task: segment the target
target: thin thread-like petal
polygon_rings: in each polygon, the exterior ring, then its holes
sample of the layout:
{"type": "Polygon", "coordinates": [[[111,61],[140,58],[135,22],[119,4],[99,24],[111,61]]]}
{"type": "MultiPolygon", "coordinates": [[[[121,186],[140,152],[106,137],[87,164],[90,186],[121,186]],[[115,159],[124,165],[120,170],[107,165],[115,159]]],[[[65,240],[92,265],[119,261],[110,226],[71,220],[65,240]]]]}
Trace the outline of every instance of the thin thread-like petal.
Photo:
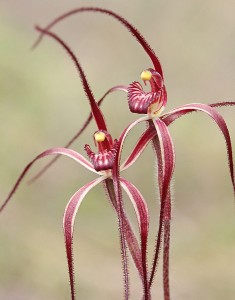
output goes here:
{"type": "Polygon", "coordinates": [[[148,117],[143,117],[129,124],[123,132],[118,142],[119,146],[118,146],[112,171],[114,188],[115,194],[116,195],[117,209],[119,221],[120,240],[121,248],[122,259],[124,275],[125,299],[125,300],[129,299],[129,282],[128,265],[126,247],[125,237],[124,232],[123,213],[122,194],[120,184],[120,161],[122,149],[125,139],[132,128],[140,122],[148,120],[148,117]]]}
{"type": "Polygon", "coordinates": [[[117,208],[117,212],[119,224],[120,240],[121,249],[122,263],[123,268],[124,284],[124,299],[127,300],[129,299],[129,280],[128,263],[128,259],[126,245],[125,234],[123,216],[124,216],[123,207],[122,194],[120,186],[120,184],[119,165],[117,163],[117,159],[115,159],[116,163],[115,162],[112,171],[113,182],[114,186],[114,190],[116,198],[117,208]]]}
{"type": "MultiPolygon", "coordinates": [[[[233,185],[234,193],[235,196],[235,190],[234,169],[233,158],[232,145],[230,135],[225,121],[221,115],[212,107],[208,105],[199,103],[190,103],[192,104],[187,104],[180,107],[172,110],[165,115],[163,120],[166,125],[168,125],[174,121],[175,119],[184,115],[189,112],[197,111],[201,111],[204,112],[212,118],[216,123],[220,129],[224,137],[226,143],[228,160],[229,167],[231,180],[233,185]]],[[[217,106],[219,106],[218,103],[217,106]]]]}
{"type": "MultiPolygon", "coordinates": [[[[83,12],[97,12],[106,14],[111,16],[116,19],[128,29],[141,45],[152,61],[153,64],[156,71],[164,78],[162,68],[159,60],[153,50],[144,38],[136,28],[130,24],[127,20],[115,13],[109,10],[104,9],[96,7],[81,7],[83,8],[78,8],[70,11],[58,17],[44,28],[47,30],[51,29],[54,25],[68,17],[75,14],[83,12]]],[[[35,43],[34,42],[33,48],[35,48],[41,40],[43,36],[43,34],[41,34],[35,43]]]]}
{"type": "Polygon", "coordinates": [[[31,167],[37,160],[49,155],[54,155],[61,154],[69,157],[73,159],[89,170],[97,174],[99,174],[99,173],[95,171],[91,163],[88,161],[81,155],[75,151],[65,148],[52,148],[45,151],[40,154],[27,165],[17,180],[11,191],[6,199],[0,208],[0,212],[2,211],[12,197],[15,192],[23,179],[31,167]]]}
{"type": "Polygon", "coordinates": [[[135,211],[137,217],[140,233],[141,241],[142,263],[143,272],[144,278],[143,278],[145,300],[149,299],[150,293],[149,295],[148,280],[147,259],[147,241],[148,235],[149,221],[149,217],[148,208],[144,198],[143,197],[136,187],[131,183],[123,178],[120,178],[120,181],[121,185],[128,195],[131,201],[135,211]]]}
{"type": "MultiPolygon", "coordinates": [[[[141,251],[139,245],[130,223],[124,211],[123,212],[123,225],[125,233],[125,237],[127,242],[128,248],[138,271],[141,279],[143,282],[143,271],[142,262],[141,251]]],[[[104,186],[107,192],[107,195],[115,210],[117,213],[117,203],[112,179],[108,178],[104,181],[104,186]]]]}
{"type": "Polygon", "coordinates": [[[169,276],[169,263],[170,245],[170,220],[165,220],[164,223],[164,230],[163,249],[163,284],[164,296],[164,300],[170,300],[170,295],[169,276]]]}
{"type": "MultiPolygon", "coordinates": [[[[121,156],[123,145],[127,136],[132,128],[135,127],[138,123],[149,120],[149,117],[147,116],[140,118],[136,120],[127,126],[123,132],[122,133],[119,139],[120,146],[118,150],[116,155],[116,159],[119,165],[120,163],[121,156]]],[[[144,138],[145,140],[145,137],[144,138]]]]}
{"type": "Polygon", "coordinates": [[[85,185],[81,188],[72,196],[67,205],[65,210],[63,222],[64,233],[66,250],[69,273],[70,281],[71,294],[72,300],[75,300],[75,280],[74,276],[73,259],[73,251],[72,247],[73,239],[74,223],[77,212],[82,202],[82,201],[88,192],[99,183],[105,179],[105,177],[100,177],[85,185]]]}
{"type": "MultiPolygon", "coordinates": [[[[163,282],[164,300],[170,300],[169,275],[169,261],[170,239],[170,233],[171,211],[171,193],[170,187],[163,207],[162,203],[161,201],[160,219],[159,223],[159,227],[156,246],[155,249],[155,254],[154,261],[156,261],[155,265],[156,265],[155,269],[156,269],[159,258],[161,246],[163,242],[163,282]],[[163,234],[164,238],[161,238],[163,234]]],[[[163,166],[161,150],[159,140],[157,135],[153,139],[153,148],[155,151],[157,157],[158,171],[158,181],[160,194],[160,198],[162,199],[163,181],[163,166]]],[[[152,124],[149,126],[153,127],[152,124]]]]}
{"type": "Polygon", "coordinates": [[[76,57],[69,47],[66,45],[64,41],[55,34],[46,30],[40,28],[40,27],[36,26],[36,30],[40,31],[42,33],[51,37],[59,43],[66,51],[67,52],[74,63],[77,69],[83,85],[83,88],[89,100],[90,105],[91,107],[92,113],[99,129],[102,130],[106,130],[107,132],[106,124],[103,115],[96,102],[87,80],[84,72],[81,66],[76,57]]]}
{"type": "Polygon", "coordinates": [[[148,144],[153,138],[157,133],[156,132],[155,128],[148,128],[142,135],[140,139],[138,141],[131,153],[128,157],[123,163],[120,168],[122,171],[130,167],[138,158],[144,150],[148,144]]]}
{"type": "Polygon", "coordinates": [[[161,119],[157,119],[153,121],[157,135],[154,139],[158,138],[157,139],[155,145],[154,143],[158,161],[158,171],[160,176],[163,178],[159,180],[159,184],[161,203],[158,234],[154,255],[154,256],[149,284],[151,286],[154,278],[160,250],[162,238],[162,233],[165,220],[170,220],[171,216],[170,205],[169,200],[170,202],[170,184],[173,174],[175,163],[175,156],[173,143],[169,132],[167,127],[161,119]]]}
{"type": "MultiPolygon", "coordinates": [[[[160,117],[164,122],[168,127],[171,123],[172,123],[177,119],[188,114],[192,112],[196,112],[198,110],[193,109],[192,110],[180,111],[175,112],[171,114],[170,112],[164,114],[160,117]]],[[[226,101],[224,102],[220,102],[209,104],[207,104],[208,106],[216,108],[230,106],[235,106],[235,102],[230,101],[226,101]]],[[[178,109],[177,107],[176,109],[178,109]]]]}

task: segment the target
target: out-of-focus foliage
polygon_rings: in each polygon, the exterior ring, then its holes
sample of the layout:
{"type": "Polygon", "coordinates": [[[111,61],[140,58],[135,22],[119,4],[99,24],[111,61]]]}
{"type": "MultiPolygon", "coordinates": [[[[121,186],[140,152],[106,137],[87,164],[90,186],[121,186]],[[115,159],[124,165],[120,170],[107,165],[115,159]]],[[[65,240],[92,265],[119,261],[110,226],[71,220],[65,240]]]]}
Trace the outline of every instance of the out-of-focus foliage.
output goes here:
{"type": "MultiPolygon", "coordinates": [[[[82,124],[88,114],[88,105],[73,65],[58,45],[46,38],[36,52],[29,49],[37,35],[33,28],[34,24],[44,25],[56,16],[74,7],[86,5],[97,5],[117,11],[135,25],[143,34],[157,53],[163,65],[169,97],[168,104],[169,108],[190,102],[212,102],[235,99],[235,20],[232,8],[233,1],[217,2],[211,0],[203,1],[109,1],[72,1],[63,4],[56,1],[30,1],[22,0],[17,2],[7,1],[1,3],[0,18],[0,193],[2,201],[26,163],[43,150],[50,147],[64,145],[82,124]]],[[[208,117],[198,114],[177,121],[171,129],[176,148],[177,161],[174,186],[175,194],[171,265],[171,282],[173,299],[233,299],[235,293],[234,280],[235,227],[233,198],[223,141],[215,126],[208,117]]],[[[70,160],[62,159],[37,182],[29,187],[24,183],[0,218],[0,300],[56,299],[60,300],[70,298],[62,229],[63,210],[69,197],[90,178],[90,174],[82,171],[70,160]]],[[[72,47],[78,55],[97,99],[111,86],[117,84],[127,84],[138,79],[140,72],[151,65],[141,48],[119,24],[108,17],[91,14],[83,14],[66,21],[55,29],[72,47]]],[[[104,197],[103,190],[97,190],[89,195],[77,217],[75,236],[75,264],[78,275],[79,294],[81,299],[121,299],[122,284],[117,227],[114,213],[104,197]]],[[[154,241],[154,234],[157,222],[156,211],[155,190],[149,188],[143,178],[153,177],[154,167],[151,162],[151,149],[125,175],[137,184],[150,204],[152,225],[150,240],[154,241]]],[[[135,118],[128,112],[124,93],[110,96],[103,108],[113,135],[118,137],[122,128],[135,118]]],[[[234,118],[235,110],[231,107],[220,109],[228,123],[234,147],[235,139],[234,118]]],[[[82,152],[84,143],[92,143],[92,125],[73,148],[82,152]]],[[[136,274],[136,281],[132,280],[133,298],[139,299],[140,283],[136,274]]],[[[130,144],[135,141],[135,136],[130,136],[130,144]]],[[[44,163],[38,163],[39,169],[44,163]]],[[[156,288],[155,295],[160,294],[156,288]]]]}

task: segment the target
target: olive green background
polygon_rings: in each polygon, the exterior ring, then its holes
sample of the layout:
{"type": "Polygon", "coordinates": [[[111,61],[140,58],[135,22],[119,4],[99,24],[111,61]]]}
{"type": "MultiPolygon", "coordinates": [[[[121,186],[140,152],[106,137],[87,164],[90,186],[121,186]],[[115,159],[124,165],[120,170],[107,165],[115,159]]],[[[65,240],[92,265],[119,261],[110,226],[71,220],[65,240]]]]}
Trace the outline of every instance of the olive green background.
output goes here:
{"type": "MultiPolygon", "coordinates": [[[[29,50],[36,37],[35,24],[44,25],[57,16],[73,8],[86,5],[104,7],[115,11],[125,17],[138,28],[157,53],[163,66],[168,94],[168,109],[192,102],[210,103],[235,99],[235,21],[233,7],[234,1],[193,0],[153,1],[50,1],[2,0],[0,6],[0,200],[4,200],[25,165],[38,154],[47,148],[64,145],[77,131],[83,123],[89,111],[89,107],[74,66],[60,46],[47,37],[36,51],[29,50]]],[[[177,120],[170,129],[175,145],[177,159],[173,186],[174,196],[170,277],[172,300],[208,300],[235,299],[235,215],[233,193],[228,170],[225,143],[217,127],[208,116],[198,113],[177,120]]],[[[68,158],[63,158],[33,185],[27,185],[27,180],[43,167],[43,162],[38,162],[27,177],[0,218],[0,300],[59,300],[70,299],[70,295],[62,229],[63,212],[67,202],[76,190],[96,177],[68,158]]],[[[126,84],[139,79],[140,72],[151,66],[151,62],[140,46],[119,23],[107,16],[89,13],[72,17],[55,27],[55,31],[67,42],[78,56],[85,70],[97,100],[110,87],[117,84],[126,84]]],[[[122,299],[123,284],[116,217],[100,186],[87,196],[77,216],[74,242],[75,254],[76,286],[78,299],[122,299]]],[[[140,160],[123,175],[137,185],[149,203],[151,219],[151,229],[149,241],[149,264],[152,255],[159,208],[154,183],[155,162],[150,146],[140,160]]],[[[119,92],[109,97],[103,107],[110,133],[117,138],[126,125],[139,116],[128,113],[126,94],[119,92]]],[[[83,148],[86,142],[94,149],[92,134],[96,128],[93,123],[72,148],[85,155],[83,148]]],[[[226,120],[235,146],[235,108],[227,107],[219,110],[226,120]]],[[[131,261],[131,299],[141,299],[141,283],[131,261]]],[[[130,135],[125,145],[123,157],[127,155],[144,127],[139,126],[130,135]]],[[[161,276],[161,264],[153,288],[153,299],[162,299],[161,276]]],[[[126,200],[127,209],[137,230],[133,209],[126,200]]]]}

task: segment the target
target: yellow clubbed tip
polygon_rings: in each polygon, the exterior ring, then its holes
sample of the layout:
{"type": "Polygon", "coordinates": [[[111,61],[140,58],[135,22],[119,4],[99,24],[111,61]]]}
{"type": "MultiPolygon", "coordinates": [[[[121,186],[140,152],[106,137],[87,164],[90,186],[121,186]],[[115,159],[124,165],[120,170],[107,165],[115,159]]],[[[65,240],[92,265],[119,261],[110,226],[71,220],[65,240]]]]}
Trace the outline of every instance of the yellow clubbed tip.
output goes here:
{"type": "Polygon", "coordinates": [[[106,137],[105,133],[104,133],[100,131],[98,132],[97,132],[94,134],[94,138],[96,142],[103,142],[104,141],[106,137]]]}
{"type": "Polygon", "coordinates": [[[151,79],[152,75],[152,73],[148,70],[146,70],[142,72],[140,76],[143,81],[149,81],[151,79]]]}

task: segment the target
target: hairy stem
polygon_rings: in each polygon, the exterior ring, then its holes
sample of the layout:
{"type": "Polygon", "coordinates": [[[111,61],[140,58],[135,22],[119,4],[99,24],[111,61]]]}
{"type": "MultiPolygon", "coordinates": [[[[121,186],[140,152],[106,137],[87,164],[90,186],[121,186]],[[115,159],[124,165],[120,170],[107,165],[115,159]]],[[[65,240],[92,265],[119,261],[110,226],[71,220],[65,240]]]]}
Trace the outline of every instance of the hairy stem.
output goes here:
{"type": "Polygon", "coordinates": [[[170,241],[170,220],[165,220],[164,223],[164,228],[163,255],[163,282],[164,296],[164,300],[170,300],[170,296],[169,279],[169,259],[170,241]]]}

